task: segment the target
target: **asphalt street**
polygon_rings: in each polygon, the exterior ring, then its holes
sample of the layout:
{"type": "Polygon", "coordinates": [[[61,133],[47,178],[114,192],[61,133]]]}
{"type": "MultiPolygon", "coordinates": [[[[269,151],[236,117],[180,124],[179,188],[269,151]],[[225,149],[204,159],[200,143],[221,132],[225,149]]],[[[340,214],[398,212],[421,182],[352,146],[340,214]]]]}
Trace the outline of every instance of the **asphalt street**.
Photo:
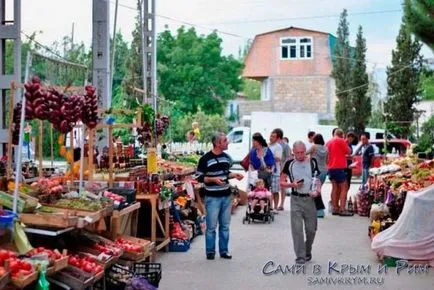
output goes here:
{"type": "MultiPolygon", "coordinates": [[[[231,227],[230,250],[233,256],[233,260],[225,260],[218,257],[212,261],[206,260],[204,248],[204,235],[194,239],[188,252],[182,253],[159,253],[158,262],[162,262],[163,272],[160,289],[180,290],[187,289],[268,289],[365,289],[369,288],[396,289],[434,289],[434,269],[421,267],[391,267],[385,270],[370,247],[370,240],[368,236],[369,218],[356,216],[350,217],[327,216],[323,219],[319,219],[318,229],[313,249],[313,260],[300,269],[294,266],[294,256],[290,225],[290,198],[286,199],[285,211],[279,213],[272,224],[242,224],[242,219],[245,213],[245,206],[239,207],[232,217],[231,227]]],[[[330,198],[330,184],[326,183],[323,188],[323,198],[326,205],[330,198]]],[[[350,193],[355,194],[359,184],[353,184],[350,193]]],[[[244,186],[242,181],[239,186],[244,186]]]]}

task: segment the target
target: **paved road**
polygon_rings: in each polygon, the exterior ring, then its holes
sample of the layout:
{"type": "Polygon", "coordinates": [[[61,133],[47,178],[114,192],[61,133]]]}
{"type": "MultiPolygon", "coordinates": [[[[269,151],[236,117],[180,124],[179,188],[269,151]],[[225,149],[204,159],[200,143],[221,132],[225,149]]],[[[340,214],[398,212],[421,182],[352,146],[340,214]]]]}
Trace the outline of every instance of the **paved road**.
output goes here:
{"type": "MultiPolygon", "coordinates": [[[[267,262],[273,261],[275,266],[266,268],[268,272],[276,270],[281,264],[284,270],[286,265],[291,269],[294,263],[294,257],[292,241],[290,230],[290,218],[289,211],[285,211],[276,216],[275,222],[271,224],[257,224],[243,225],[241,221],[245,211],[245,207],[240,207],[232,217],[230,248],[234,258],[230,261],[217,258],[213,261],[206,260],[204,250],[204,236],[199,236],[193,241],[189,252],[183,253],[161,253],[158,259],[163,265],[163,277],[160,284],[160,289],[181,290],[186,289],[226,289],[312,289],[364,289],[368,288],[399,289],[434,289],[434,268],[428,269],[428,274],[408,274],[408,269],[401,272],[399,277],[396,273],[396,268],[389,268],[387,274],[377,274],[378,264],[376,256],[370,248],[370,241],[367,234],[368,222],[367,218],[357,216],[351,217],[344,217],[328,216],[324,219],[319,219],[319,225],[313,251],[313,260],[306,266],[305,274],[288,271],[285,275],[278,271],[271,275],[263,275],[263,269],[267,262]],[[344,264],[359,266],[359,274],[337,274],[332,269],[333,275],[328,274],[328,262],[337,262],[331,267],[338,270],[344,264]],[[321,273],[317,275],[312,275],[314,264],[321,266],[321,273]],[[367,269],[370,265],[370,275],[360,267],[363,266],[367,269]]],[[[330,185],[326,184],[324,188],[324,198],[325,204],[329,199],[330,185]]],[[[358,185],[354,185],[350,193],[354,194],[358,185]]],[[[289,209],[289,198],[286,202],[286,209],[289,209]]]]}

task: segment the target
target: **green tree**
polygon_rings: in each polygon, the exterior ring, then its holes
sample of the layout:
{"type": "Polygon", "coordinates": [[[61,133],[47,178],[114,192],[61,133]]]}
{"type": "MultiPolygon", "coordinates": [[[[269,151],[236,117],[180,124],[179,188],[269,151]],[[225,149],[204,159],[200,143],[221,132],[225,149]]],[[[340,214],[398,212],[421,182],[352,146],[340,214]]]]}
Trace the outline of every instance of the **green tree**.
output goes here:
{"type": "Polygon", "coordinates": [[[194,28],[186,29],[182,27],[177,30],[177,35],[173,35],[167,30],[160,34],[158,38],[158,59],[159,87],[161,95],[168,100],[177,101],[182,112],[189,113],[195,113],[200,107],[206,114],[213,113],[223,114],[227,100],[233,99],[240,88],[242,81],[240,77],[242,67],[242,63],[231,56],[222,56],[221,38],[215,32],[205,36],[198,36],[194,28]]]}
{"type": "Polygon", "coordinates": [[[336,85],[336,92],[337,100],[335,112],[337,122],[339,127],[345,130],[350,129],[353,124],[352,117],[354,115],[352,111],[350,90],[348,91],[351,85],[351,69],[349,37],[349,24],[347,20],[347,11],[345,8],[340,16],[339,26],[337,32],[337,41],[334,52],[333,63],[334,63],[333,67],[332,76],[334,77],[336,85]]]}
{"type": "Polygon", "coordinates": [[[249,100],[260,100],[261,94],[261,84],[259,81],[248,79],[244,79],[243,82],[242,90],[244,94],[247,98],[249,100]]]}
{"type": "Polygon", "coordinates": [[[351,102],[354,109],[352,119],[355,121],[351,124],[354,129],[354,131],[360,134],[365,130],[366,125],[370,119],[372,107],[370,97],[367,93],[369,87],[365,85],[369,82],[367,71],[366,73],[366,41],[363,36],[363,31],[361,26],[359,26],[356,41],[355,56],[354,65],[352,66],[351,83],[352,87],[357,89],[355,89],[350,92],[351,102]]]}
{"type": "Polygon", "coordinates": [[[394,134],[406,138],[412,133],[412,124],[415,119],[415,104],[419,99],[421,93],[420,86],[420,76],[422,68],[422,57],[420,54],[421,45],[417,40],[413,40],[404,20],[396,40],[397,44],[396,48],[392,52],[392,61],[391,66],[387,67],[388,99],[385,104],[385,111],[387,119],[387,123],[388,129],[394,134]]]}
{"type": "Polygon", "coordinates": [[[430,0],[404,0],[404,12],[406,20],[408,24],[409,29],[423,42],[429,46],[434,51],[434,1],[430,0]]]}
{"type": "Polygon", "coordinates": [[[417,147],[415,148],[414,152],[432,152],[432,147],[434,143],[434,116],[431,116],[431,117],[428,121],[423,124],[422,129],[422,134],[418,141],[417,147]]]}
{"type": "Polygon", "coordinates": [[[424,70],[421,75],[421,81],[422,99],[425,100],[434,100],[434,72],[424,69],[424,70]]]}
{"type": "Polygon", "coordinates": [[[114,93],[122,83],[125,77],[127,69],[126,66],[126,60],[130,53],[129,47],[128,43],[124,39],[122,34],[120,31],[116,33],[115,42],[116,47],[115,52],[114,62],[113,85],[113,91],[114,93]]]}

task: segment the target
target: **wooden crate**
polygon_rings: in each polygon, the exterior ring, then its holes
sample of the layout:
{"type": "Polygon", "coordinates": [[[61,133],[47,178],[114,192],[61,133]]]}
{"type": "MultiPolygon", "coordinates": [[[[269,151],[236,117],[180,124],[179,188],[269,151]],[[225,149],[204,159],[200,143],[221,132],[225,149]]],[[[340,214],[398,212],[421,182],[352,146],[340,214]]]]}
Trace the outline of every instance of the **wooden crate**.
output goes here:
{"type": "Polygon", "coordinates": [[[64,212],[62,213],[40,213],[30,214],[24,213],[20,215],[20,219],[24,224],[29,225],[40,226],[44,226],[56,228],[62,228],[75,227],[78,222],[78,216],[72,216],[70,212],[64,212]]]}
{"type": "Polygon", "coordinates": [[[55,272],[61,271],[61,270],[65,269],[68,265],[68,256],[66,256],[60,259],[56,260],[55,260],[54,264],[54,268],[55,272]]]}
{"type": "Polygon", "coordinates": [[[59,272],[54,276],[56,280],[57,280],[71,287],[75,290],[83,290],[87,288],[92,284],[94,280],[94,276],[93,276],[74,267],[70,266],[67,267],[67,268],[59,272]]]}
{"type": "Polygon", "coordinates": [[[1,277],[0,278],[0,289],[3,289],[10,281],[10,274],[8,271],[6,274],[1,277]]]}
{"type": "Polygon", "coordinates": [[[106,256],[110,257],[104,260],[99,258],[100,257],[101,257],[102,252],[99,251],[88,247],[81,246],[76,250],[78,250],[80,255],[81,254],[88,256],[92,258],[105,269],[107,269],[117,262],[120,256],[112,256],[108,255],[106,256]]]}
{"type": "Polygon", "coordinates": [[[151,244],[151,241],[134,237],[129,236],[125,235],[118,235],[118,238],[121,238],[128,241],[132,242],[141,246],[142,246],[143,251],[147,251],[151,244]]]}
{"type": "Polygon", "coordinates": [[[20,289],[22,289],[29,285],[37,280],[38,276],[38,271],[37,273],[36,271],[31,274],[25,277],[21,278],[11,278],[12,284],[16,287],[20,289]]]}

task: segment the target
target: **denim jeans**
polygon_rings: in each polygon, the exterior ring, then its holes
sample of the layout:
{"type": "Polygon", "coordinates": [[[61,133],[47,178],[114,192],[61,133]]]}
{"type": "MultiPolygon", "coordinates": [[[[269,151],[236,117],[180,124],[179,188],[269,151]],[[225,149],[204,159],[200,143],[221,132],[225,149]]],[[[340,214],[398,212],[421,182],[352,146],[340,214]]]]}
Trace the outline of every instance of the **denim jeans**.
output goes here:
{"type": "Polygon", "coordinates": [[[214,197],[206,196],[205,200],[206,214],[206,232],[205,236],[206,246],[206,254],[215,254],[216,232],[218,222],[219,226],[219,251],[220,255],[228,253],[229,233],[230,224],[231,216],[232,200],[232,196],[230,194],[229,196],[219,197],[214,197]]]}
{"type": "Polygon", "coordinates": [[[365,185],[367,183],[369,175],[369,168],[363,168],[362,171],[362,185],[365,185]]]}

